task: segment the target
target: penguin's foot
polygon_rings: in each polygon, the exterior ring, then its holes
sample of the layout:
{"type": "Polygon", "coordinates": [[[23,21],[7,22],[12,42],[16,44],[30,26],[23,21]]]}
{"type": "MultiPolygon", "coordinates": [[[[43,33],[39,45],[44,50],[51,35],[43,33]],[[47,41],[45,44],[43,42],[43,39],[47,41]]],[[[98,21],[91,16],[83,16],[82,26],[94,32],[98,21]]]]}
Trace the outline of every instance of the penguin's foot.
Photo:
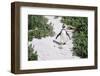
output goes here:
{"type": "Polygon", "coordinates": [[[66,43],[63,43],[64,46],[66,43]]]}

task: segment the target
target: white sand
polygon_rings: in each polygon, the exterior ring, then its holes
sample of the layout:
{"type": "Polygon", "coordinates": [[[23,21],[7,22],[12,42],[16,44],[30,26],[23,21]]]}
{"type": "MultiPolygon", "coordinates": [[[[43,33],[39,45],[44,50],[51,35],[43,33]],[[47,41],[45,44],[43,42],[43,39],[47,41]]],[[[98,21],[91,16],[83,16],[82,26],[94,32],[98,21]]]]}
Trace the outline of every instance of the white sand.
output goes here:
{"type": "MultiPolygon", "coordinates": [[[[61,17],[59,17],[55,19],[54,20],[54,16],[44,16],[49,19],[48,23],[50,23],[51,21],[53,28],[54,26],[54,31],[56,35],[55,36],[53,37],[48,37],[40,39],[33,39],[32,44],[32,45],[36,46],[34,48],[35,52],[36,50],[38,54],[38,60],[51,60],[66,59],[75,59],[80,58],[76,56],[72,56],[72,51],[71,51],[73,46],[72,41],[72,39],[67,41],[66,45],[64,45],[63,44],[62,49],[60,49],[58,48],[62,45],[59,45],[53,42],[53,39],[54,41],[55,37],[60,31],[62,26],[62,24],[60,20],[61,20],[61,17]]],[[[72,37],[72,31],[74,30],[68,30],[69,35],[72,37]]],[[[58,39],[59,41],[59,38],[58,39]]]]}

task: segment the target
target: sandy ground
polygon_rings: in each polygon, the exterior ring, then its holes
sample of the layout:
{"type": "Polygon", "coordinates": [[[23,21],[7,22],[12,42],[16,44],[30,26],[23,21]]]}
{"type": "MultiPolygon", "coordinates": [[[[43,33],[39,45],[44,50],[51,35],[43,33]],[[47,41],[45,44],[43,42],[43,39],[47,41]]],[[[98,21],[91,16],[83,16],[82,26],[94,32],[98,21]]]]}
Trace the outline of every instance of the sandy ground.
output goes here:
{"type": "MultiPolygon", "coordinates": [[[[49,19],[48,23],[50,23],[51,21],[53,28],[54,26],[54,31],[56,35],[55,36],[53,37],[48,37],[40,39],[33,39],[32,44],[33,46],[34,44],[34,50],[37,51],[38,55],[38,60],[53,60],[68,59],[77,59],[80,57],[74,56],[72,55],[72,51],[71,51],[73,46],[72,41],[72,39],[67,41],[66,45],[64,45],[62,46],[55,43],[52,41],[56,38],[55,37],[60,31],[62,26],[62,25],[61,21],[60,23],[61,17],[59,17],[55,19],[54,16],[44,16],[49,19]],[[58,48],[61,47],[62,47],[62,49],[58,48]]],[[[72,31],[74,30],[68,30],[69,35],[72,37],[72,31]]],[[[59,38],[58,39],[59,41],[59,38]]]]}

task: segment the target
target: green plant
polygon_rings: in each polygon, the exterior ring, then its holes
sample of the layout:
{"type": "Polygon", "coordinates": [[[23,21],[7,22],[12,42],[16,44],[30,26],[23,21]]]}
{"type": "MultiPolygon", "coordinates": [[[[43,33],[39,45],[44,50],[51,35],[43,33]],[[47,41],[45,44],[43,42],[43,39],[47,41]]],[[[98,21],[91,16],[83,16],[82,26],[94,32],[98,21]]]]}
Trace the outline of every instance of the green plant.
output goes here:
{"type": "Polygon", "coordinates": [[[31,41],[32,41],[33,38],[36,38],[41,39],[42,37],[53,36],[54,36],[53,26],[52,28],[51,24],[47,24],[48,20],[48,19],[43,16],[32,15],[28,15],[28,31],[29,29],[28,34],[28,40],[31,41]]]}
{"type": "Polygon", "coordinates": [[[73,33],[73,46],[74,44],[73,50],[74,54],[75,54],[80,57],[83,58],[87,58],[88,56],[88,49],[87,51],[88,45],[88,18],[86,17],[72,17],[68,16],[66,17],[62,17],[62,18],[61,22],[67,25],[75,27],[75,29],[73,33]]]}
{"type": "Polygon", "coordinates": [[[32,49],[32,45],[31,43],[28,47],[28,59],[29,61],[33,60],[37,60],[38,58],[37,51],[34,51],[33,47],[32,49]]]}

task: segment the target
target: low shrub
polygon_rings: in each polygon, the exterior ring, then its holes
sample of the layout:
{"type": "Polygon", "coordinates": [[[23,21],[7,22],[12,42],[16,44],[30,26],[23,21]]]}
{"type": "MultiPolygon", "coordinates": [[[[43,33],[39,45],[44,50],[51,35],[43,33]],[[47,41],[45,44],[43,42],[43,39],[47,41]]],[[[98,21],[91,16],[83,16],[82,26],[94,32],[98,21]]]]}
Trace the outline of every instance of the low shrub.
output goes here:
{"type": "Polygon", "coordinates": [[[35,49],[32,48],[32,44],[31,43],[28,47],[28,59],[29,61],[33,60],[37,60],[38,58],[37,52],[33,50],[35,49]]]}
{"type": "Polygon", "coordinates": [[[88,18],[86,17],[72,17],[68,16],[66,17],[62,17],[62,18],[61,22],[67,25],[75,27],[75,30],[74,30],[72,38],[73,38],[73,45],[74,45],[72,50],[74,54],[82,58],[87,58],[88,56],[88,49],[87,51],[88,47],[88,18]]]}

